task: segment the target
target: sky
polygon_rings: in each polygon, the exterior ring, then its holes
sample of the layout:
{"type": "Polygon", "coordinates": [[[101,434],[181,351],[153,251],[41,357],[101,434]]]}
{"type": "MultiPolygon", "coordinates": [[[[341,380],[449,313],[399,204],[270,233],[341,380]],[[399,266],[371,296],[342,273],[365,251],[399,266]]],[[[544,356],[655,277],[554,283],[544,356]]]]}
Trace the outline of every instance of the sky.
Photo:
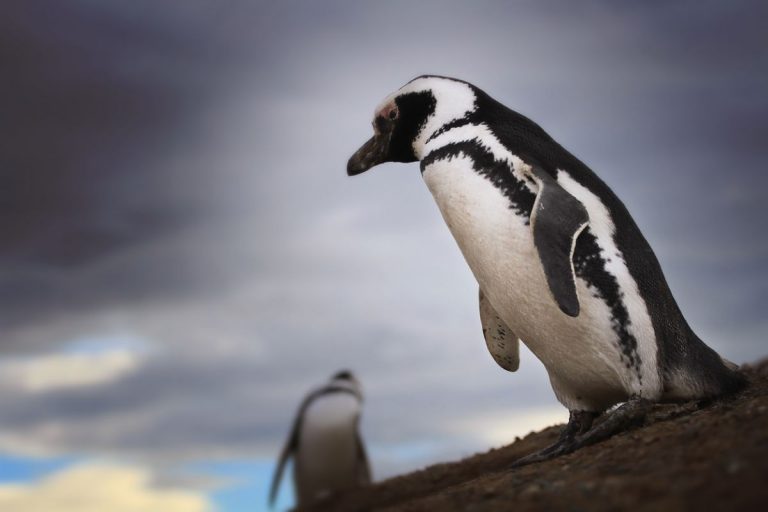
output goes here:
{"type": "MultiPolygon", "coordinates": [[[[765,235],[768,144],[768,10],[763,2],[478,1],[470,2],[233,1],[29,2],[12,0],[0,6],[0,509],[16,511],[106,511],[231,512],[264,510],[273,463],[303,395],[341,368],[353,369],[365,388],[362,428],[377,479],[500,446],[520,435],[567,419],[539,362],[525,349],[518,373],[501,370],[487,353],[479,325],[476,285],[414,164],[388,164],[355,179],[345,176],[346,160],[371,135],[370,118],[380,100],[418,74],[442,74],[470,81],[506,105],[532,118],[608,183],[621,197],[655,250],[681,309],[700,337],[727,358],[742,364],[767,354],[768,239],[765,235]]],[[[291,504],[290,485],[281,490],[280,509],[291,504]]]]}

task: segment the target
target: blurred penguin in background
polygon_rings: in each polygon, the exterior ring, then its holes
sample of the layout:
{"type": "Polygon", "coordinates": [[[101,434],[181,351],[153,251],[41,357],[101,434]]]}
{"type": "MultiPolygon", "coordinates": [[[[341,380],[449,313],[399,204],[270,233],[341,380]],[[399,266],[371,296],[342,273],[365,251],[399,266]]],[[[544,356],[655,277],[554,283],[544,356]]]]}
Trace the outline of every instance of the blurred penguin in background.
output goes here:
{"type": "Polygon", "coordinates": [[[293,457],[294,480],[297,506],[307,506],[318,500],[352,488],[371,483],[370,469],[364,445],[359,432],[359,424],[362,406],[362,396],[360,384],[351,372],[345,370],[337,373],[323,386],[309,393],[299,408],[288,438],[282,450],[272,482],[270,497],[270,505],[274,504],[284,467],[289,458],[293,457]]]}

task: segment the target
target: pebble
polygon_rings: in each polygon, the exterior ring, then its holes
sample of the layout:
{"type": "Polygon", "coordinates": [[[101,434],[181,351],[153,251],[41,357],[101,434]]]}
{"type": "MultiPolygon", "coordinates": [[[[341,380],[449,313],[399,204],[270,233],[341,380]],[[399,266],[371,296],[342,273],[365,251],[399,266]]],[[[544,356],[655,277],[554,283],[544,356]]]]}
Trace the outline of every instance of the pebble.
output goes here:
{"type": "Polygon", "coordinates": [[[737,459],[733,459],[727,464],[726,469],[725,467],[727,473],[732,475],[737,473],[742,469],[743,465],[741,461],[737,459]]]}
{"type": "Polygon", "coordinates": [[[534,483],[527,486],[521,491],[520,495],[523,496],[530,496],[538,494],[542,491],[542,489],[541,485],[534,483]]]}

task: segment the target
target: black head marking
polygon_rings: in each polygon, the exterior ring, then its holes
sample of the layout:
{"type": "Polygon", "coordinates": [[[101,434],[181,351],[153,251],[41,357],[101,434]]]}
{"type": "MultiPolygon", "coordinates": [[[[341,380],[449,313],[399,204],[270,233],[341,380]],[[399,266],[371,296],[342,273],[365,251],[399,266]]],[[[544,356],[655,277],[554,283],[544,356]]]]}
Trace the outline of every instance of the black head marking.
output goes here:
{"type": "Polygon", "coordinates": [[[360,174],[377,165],[386,162],[412,162],[417,160],[413,147],[413,143],[430,116],[435,112],[436,102],[434,95],[428,91],[411,93],[402,93],[376,113],[373,123],[375,135],[362,146],[348,161],[347,170],[348,175],[352,176],[360,174]]]}
{"type": "Polygon", "coordinates": [[[406,93],[395,98],[398,114],[395,120],[390,145],[389,160],[397,162],[412,162],[418,160],[413,150],[413,143],[426,123],[429,117],[435,112],[436,102],[434,95],[428,91],[412,93],[406,93]]]}
{"type": "Polygon", "coordinates": [[[338,372],[332,377],[332,380],[351,380],[354,378],[352,372],[348,370],[342,370],[338,372]]]}

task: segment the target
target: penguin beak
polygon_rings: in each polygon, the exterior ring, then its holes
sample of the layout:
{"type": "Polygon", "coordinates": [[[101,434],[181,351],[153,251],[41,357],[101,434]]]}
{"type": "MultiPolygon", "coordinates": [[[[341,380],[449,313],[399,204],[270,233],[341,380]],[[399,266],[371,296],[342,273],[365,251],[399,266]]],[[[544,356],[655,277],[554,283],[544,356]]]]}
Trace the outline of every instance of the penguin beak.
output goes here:
{"type": "Polygon", "coordinates": [[[378,133],[361,146],[353,156],[349,159],[347,167],[347,175],[354,176],[362,173],[379,164],[386,162],[389,149],[390,134],[386,133],[378,133]]]}

